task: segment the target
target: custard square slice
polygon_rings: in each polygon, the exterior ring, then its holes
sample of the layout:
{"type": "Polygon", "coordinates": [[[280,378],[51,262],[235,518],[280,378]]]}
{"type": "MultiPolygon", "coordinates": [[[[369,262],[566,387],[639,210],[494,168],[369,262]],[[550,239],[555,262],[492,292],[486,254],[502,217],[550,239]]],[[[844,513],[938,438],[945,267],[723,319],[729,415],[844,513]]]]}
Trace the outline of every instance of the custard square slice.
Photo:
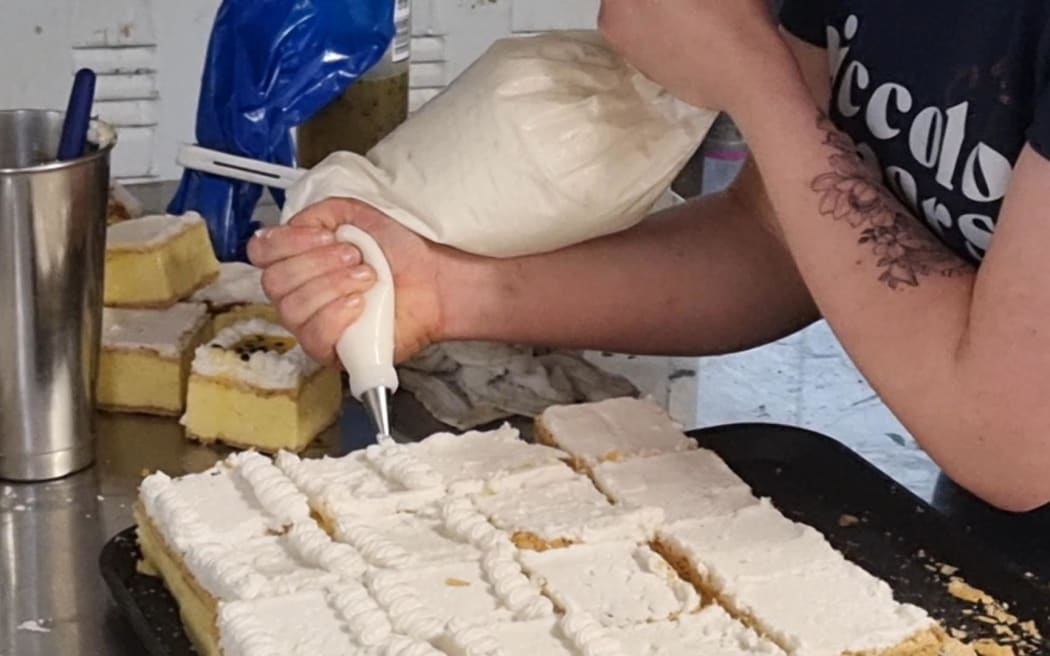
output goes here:
{"type": "Polygon", "coordinates": [[[650,400],[622,397],[593,403],[553,406],[544,411],[537,420],[537,441],[557,447],[571,454],[575,466],[582,471],[588,471],[602,462],[622,460],[665,453],[686,451],[697,448],[696,442],[683,433],[682,426],[673,421],[660,407],[650,400]]]}
{"type": "Polygon", "coordinates": [[[322,588],[362,576],[368,564],[348,545],[336,543],[311,519],[307,502],[266,458],[250,452],[233,455],[206,472],[173,479],[159,472],[144,479],[135,509],[139,544],[146,564],[161,575],[177,602],[188,634],[201,653],[218,654],[218,632],[215,618],[221,603],[322,588]]]}
{"type": "Polygon", "coordinates": [[[275,324],[254,320],[233,325],[217,334],[210,342],[196,349],[188,386],[186,409],[181,421],[190,437],[203,442],[219,441],[235,446],[273,452],[281,450],[300,451],[324,430],[335,423],[340,415],[343,399],[341,382],[338,372],[322,367],[306,354],[287,330],[275,324]]]}
{"type": "Polygon", "coordinates": [[[758,503],[746,482],[736,475],[718,455],[706,448],[686,452],[672,453],[617,462],[605,462],[598,465],[591,472],[597,486],[614,501],[639,506],[652,506],[662,509],[667,523],[693,518],[701,519],[729,514],[758,503]]]}
{"type": "Polygon", "coordinates": [[[240,262],[226,262],[220,264],[219,275],[215,281],[193,294],[191,301],[205,303],[214,317],[213,328],[216,333],[237,323],[253,319],[259,319],[278,324],[278,315],[276,310],[271,304],[262,287],[262,270],[249,264],[240,262]]]}
{"type": "Polygon", "coordinates": [[[456,494],[466,494],[479,492],[490,482],[527,474],[532,470],[561,462],[568,457],[563,451],[547,446],[528,443],[521,438],[517,429],[506,424],[494,431],[471,431],[461,434],[441,433],[430,436],[418,443],[397,446],[419,462],[424,463],[440,476],[449,492],[456,494]]]}
{"type": "Polygon", "coordinates": [[[153,215],[112,224],[108,227],[105,261],[104,305],[116,307],[166,307],[186,298],[215,279],[219,273],[219,265],[212,248],[206,224],[200,215],[192,212],[181,216],[153,215]]]}
{"type": "Polygon", "coordinates": [[[264,599],[236,602],[224,605],[219,615],[220,647],[226,656],[262,654],[300,654],[314,656],[391,656],[397,654],[411,654],[415,656],[441,656],[434,648],[394,632],[387,617],[360,583],[347,583],[332,588],[264,599]]]}
{"type": "Polygon", "coordinates": [[[181,303],[162,310],[142,310],[107,308],[103,310],[99,371],[96,386],[96,403],[103,410],[177,416],[184,410],[186,389],[194,349],[205,337],[209,320],[204,304],[181,303]]]}
{"type": "Polygon", "coordinates": [[[579,609],[590,614],[606,627],[623,627],[638,623],[673,619],[700,610],[700,596],[692,585],[679,577],[673,567],[646,545],[638,545],[631,542],[613,542],[590,545],[578,545],[544,552],[522,551],[519,558],[523,568],[561,610],[579,609]]]}
{"type": "Polygon", "coordinates": [[[778,643],[787,653],[808,656],[838,656],[842,654],[937,654],[941,637],[935,624],[920,608],[896,602],[888,585],[845,559],[816,530],[785,518],[767,499],[731,515],[701,520],[685,520],[658,530],[657,549],[686,576],[735,614],[778,643]]]}
{"type": "Polygon", "coordinates": [[[479,511],[487,517],[494,526],[510,534],[512,541],[521,549],[540,551],[577,544],[616,541],[648,542],[664,518],[659,508],[611,504],[607,497],[597,490],[591,480],[560,462],[508,479],[497,479],[489,483],[484,490],[472,497],[479,511]]]}

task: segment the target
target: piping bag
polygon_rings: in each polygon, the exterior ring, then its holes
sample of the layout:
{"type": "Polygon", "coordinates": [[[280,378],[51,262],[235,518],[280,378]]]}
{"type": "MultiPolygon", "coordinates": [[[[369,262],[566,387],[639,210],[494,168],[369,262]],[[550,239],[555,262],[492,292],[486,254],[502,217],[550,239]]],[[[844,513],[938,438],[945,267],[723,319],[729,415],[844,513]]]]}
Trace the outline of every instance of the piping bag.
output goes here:
{"type": "MultiPolygon", "coordinates": [[[[335,232],[336,240],[354,245],[361,251],[364,262],[373,267],[377,275],[376,283],[365,295],[363,315],[343,333],[336,345],[337,354],[349,377],[352,395],[362,403],[377,429],[377,441],[381,444],[392,441],[389,408],[390,398],[400,384],[394,363],[395,317],[395,287],[390,266],[380,246],[368,233],[352,225],[343,225],[335,232]]],[[[180,150],[177,160],[184,168],[279,189],[288,189],[301,179],[307,170],[286,167],[189,145],[180,150]]],[[[283,216],[281,221],[287,221],[291,216],[283,216]]]]}

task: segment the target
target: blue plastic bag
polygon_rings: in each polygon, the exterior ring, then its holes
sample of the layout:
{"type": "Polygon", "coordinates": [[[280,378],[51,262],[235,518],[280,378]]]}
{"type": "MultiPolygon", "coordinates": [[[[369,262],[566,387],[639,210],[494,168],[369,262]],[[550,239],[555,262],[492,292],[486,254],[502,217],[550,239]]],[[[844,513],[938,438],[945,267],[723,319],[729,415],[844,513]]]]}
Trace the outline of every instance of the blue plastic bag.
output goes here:
{"type": "MultiPolygon", "coordinates": [[[[393,0],[224,0],[218,11],[208,47],[197,114],[196,138],[200,146],[283,165],[294,165],[295,155],[291,131],[340,96],[355,80],[381,60],[394,35],[393,0]]],[[[251,218],[263,190],[260,186],[187,170],[167,211],[174,214],[197,210],[206,219],[217,256],[223,261],[246,260],[246,244],[258,226],[251,218]]],[[[270,190],[279,206],[283,204],[283,193],[270,190]]]]}

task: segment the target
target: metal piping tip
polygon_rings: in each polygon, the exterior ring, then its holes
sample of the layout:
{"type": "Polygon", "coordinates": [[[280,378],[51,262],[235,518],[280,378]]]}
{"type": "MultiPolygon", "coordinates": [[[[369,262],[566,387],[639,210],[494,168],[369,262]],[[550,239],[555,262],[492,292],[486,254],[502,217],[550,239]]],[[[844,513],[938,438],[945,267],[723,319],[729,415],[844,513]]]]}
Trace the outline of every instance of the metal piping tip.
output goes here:
{"type": "Polygon", "coordinates": [[[361,400],[370,416],[376,428],[379,435],[389,437],[391,432],[389,405],[389,390],[385,387],[377,387],[365,391],[362,396],[361,400]]]}

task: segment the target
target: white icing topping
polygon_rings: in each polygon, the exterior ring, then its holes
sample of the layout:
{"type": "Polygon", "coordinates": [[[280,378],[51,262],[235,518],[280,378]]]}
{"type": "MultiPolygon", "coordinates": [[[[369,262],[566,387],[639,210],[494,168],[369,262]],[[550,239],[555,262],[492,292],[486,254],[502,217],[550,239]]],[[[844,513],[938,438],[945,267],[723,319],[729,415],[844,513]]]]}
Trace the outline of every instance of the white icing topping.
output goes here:
{"type": "Polygon", "coordinates": [[[352,517],[345,520],[338,520],[335,529],[335,534],[338,540],[353,546],[372,565],[385,568],[403,568],[418,564],[418,559],[415,554],[385,538],[372,527],[366,524],[355,522],[352,517]]]}
{"type": "Polygon", "coordinates": [[[621,503],[662,508],[667,523],[689,518],[701,518],[730,513],[757,503],[747,484],[735,474],[717,454],[704,448],[687,452],[667,454],[618,462],[605,462],[591,469],[594,479],[599,488],[613,500],[621,503]]]}
{"type": "Polygon", "coordinates": [[[252,353],[247,361],[231,349],[248,337],[261,336],[294,340],[291,333],[279,325],[257,319],[237,323],[223,330],[210,342],[197,348],[193,363],[193,373],[201,376],[227,379],[266,390],[297,390],[305,379],[320,369],[320,365],[306,354],[299,345],[283,353],[272,351],[252,353]]]}
{"type": "Polygon", "coordinates": [[[248,482],[254,494],[269,515],[287,526],[298,522],[311,522],[309,505],[306,498],[286,475],[277,468],[270,459],[251,451],[232,454],[227,460],[227,464],[248,482]]]}
{"type": "Polygon", "coordinates": [[[526,532],[549,542],[562,540],[575,543],[626,540],[645,542],[650,540],[657,526],[662,522],[663,512],[657,508],[638,508],[612,505],[606,497],[597,490],[589,479],[574,472],[566,466],[561,464],[531,471],[534,476],[520,475],[517,486],[489,486],[484,492],[473,497],[477,507],[496,527],[509,532],[526,532]]]}
{"type": "Polygon", "coordinates": [[[610,637],[607,630],[588,613],[576,607],[570,607],[566,611],[561,621],[561,628],[577,648],[586,656],[627,656],[617,641],[610,637]]]}
{"type": "Polygon", "coordinates": [[[730,617],[726,611],[716,604],[706,607],[698,613],[684,615],[672,621],[638,624],[622,629],[609,630],[610,636],[620,643],[622,652],[629,654],[717,654],[721,656],[784,656],[784,652],[772,643],[762,638],[739,622],[730,617]]]}
{"type": "Polygon", "coordinates": [[[206,306],[195,303],[179,303],[165,309],[133,309],[103,308],[101,343],[103,348],[152,351],[165,359],[179,359],[194,336],[198,334],[208,319],[206,306]]]}
{"type": "Polygon", "coordinates": [[[519,559],[525,568],[562,609],[578,607],[597,617],[607,626],[624,626],[634,623],[666,619],[697,610],[700,604],[699,596],[691,585],[680,579],[671,567],[648,547],[625,542],[581,545],[544,552],[519,552],[519,559]]]}
{"type": "Polygon", "coordinates": [[[523,620],[536,619],[553,614],[553,605],[524,574],[515,558],[517,549],[508,540],[494,543],[483,556],[481,562],[487,578],[498,595],[515,614],[516,618],[523,620]]]}
{"type": "Polygon", "coordinates": [[[166,539],[177,549],[184,552],[207,537],[211,532],[192,505],[184,502],[180,499],[171,478],[162,472],[157,472],[144,479],[140,487],[140,497],[147,514],[165,535],[166,539]]]}
{"type": "Polygon", "coordinates": [[[204,223],[203,218],[194,211],[180,216],[162,215],[153,215],[112,224],[107,228],[107,251],[139,250],[158,246],[174,238],[193,227],[204,223]]]}
{"type": "Polygon", "coordinates": [[[219,611],[220,645],[224,656],[286,656],[282,651],[277,641],[263,624],[249,605],[241,603],[223,604],[219,611]]]}
{"type": "Polygon", "coordinates": [[[539,421],[560,448],[575,456],[591,467],[606,459],[619,459],[696,449],[696,442],[685,435],[681,426],[672,420],[661,408],[651,401],[631,398],[617,398],[589,404],[554,406],[543,412],[539,421]]]}
{"type": "Polygon", "coordinates": [[[517,548],[512,544],[507,536],[492,526],[470,501],[462,498],[453,498],[442,504],[442,513],[447,525],[452,532],[481,549],[483,553],[481,562],[487,578],[499,596],[518,619],[533,619],[549,615],[553,612],[553,605],[523,573],[517,559],[517,548]]]}
{"type": "Polygon", "coordinates": [[[339,612],[345,620],[358,641],[364,646],[372,647],[384,644],[389,640],[392,632],[392,627],[386,616],[362,585],[355,583],[330,594],[330,602],[339,612]]]}
{"type": "Polygon", "coordinates": [[[458,435],[448,433],[436,434],[416,444],[404,445],[417,459],[427,464],[441,475],[452,494],[479,492],[486,482],[534,468],[557,463],[568,457],[564,452],[546,446],[530,444],[520,439],[518,431],[507,424],[496,430],[487,432],[473,431],[458,435]]]}
{"type": "Polygon", "coordinates": [[[277,464],[309,497],[314,509],[333,524],[350,516],[381,516],[403,511],[415,511],[445,494],[444,487],[437,487],[409,490],[394,481],[386,479],[368,462],[362,450],[341,458],[301,459],[290,453],[278,453],[277,464]]]}
{"type": "Polygon", "coordinates": [[[384,517],[344,517],[335,521],[335,536],[341,541],[354,546],[370,564],[378,567],[400,569],[439,563],[474,560],[480,557],[478,550],[465,541],[460,540],[439,520],[413,513],[398,513],[384,517]]]}
{"type": "MultiPolygon", "coordinates": [[[[510,656],[493,634],[488,627],[475,625],[458,619],[449,622],[447,634],[439,643],[443,642],[446,650],[457,656],[510,656]]],[[[531,652],[535,653],[548,653],[546,652],[531,652]]]]}
{"type": "Polygon", "coordinates": [[[408,448],[391,442],[383,445],[375,444],[369,446],[365,451],[365,457],[382,475],[408,489],[421,489],[437,487],[442,485],[442,479],[440,475],[424,462],[418,460],[408,448]]]}
{"type": "Polygon", "coordinates": [[[414,640],[406,636],[395,635],[386,646],[383,652],[384,656],[442,656],[443,652],[437,650],[427,643],[414,640]]]}
{"type": "MultiPolygon", "coordinates": [[[[392,642],[391,626],[359,582],[330,588],[250,601],[240,601],[220,605],[218,620],[221,650],[225,656],[346,656],[353,654],[376,656],[387,653],[387,645],[392,642]]],[[[426,651],[408,651],[402,646],[400,654],[425,655],[426,651]]],[[[399,640],[398,645],[405,645],[405,640],[399,640]]]]}
{"type": "Polygon", "coordinates": [[[193,294],[191,300],[205,303],[214,311],[227,309],[233,306],[251,304],[265,305],[270,303],[262,287],[262,270],[246,263],[238,262],[225,262],[220,264],[219,276],[214,282],[193,294]]]}
{"type": "Polygon", "coordinates": [[[924,611],[895,602],[889,586],[844,559],[816,530],[783,517],[766,499],[757,504],[727,515],[698,520],[685,520],[659,530],[660,540],[684,559],[733,606],[755,617],[763,630],[794,654],[818,656],[880,651],[896,645],[933,625],[924,611]]]}
{"type": "Polygon", "coordinates": [[[374,572],[366,578],[369,588],[380,604],[388,613],[391,623],[397,630],[420,640],[432,640],[442,634],[446,622],[437,615],[439,611],[450,613],[452,609],[442,608],[431,608],[425,602],[419,590],[400,575],[390,571],[374,572]]]}
{"type": "Polygon", "coordinates": [[[310,520],[292,526],[286,537],[295,553],[307,563],[336,574],[345,579],[357,579],[367,570],[367,565],[361,554],[350,545],[334,541],[310,520]]]}

